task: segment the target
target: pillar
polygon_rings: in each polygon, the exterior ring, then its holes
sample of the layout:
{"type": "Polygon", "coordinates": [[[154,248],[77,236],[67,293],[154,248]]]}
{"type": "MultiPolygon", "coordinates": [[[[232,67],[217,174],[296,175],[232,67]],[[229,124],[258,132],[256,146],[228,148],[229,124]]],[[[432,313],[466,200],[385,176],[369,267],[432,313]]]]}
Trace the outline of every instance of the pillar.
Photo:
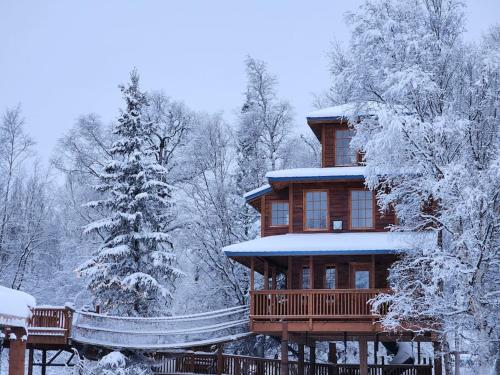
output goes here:
{"type": "Polygon", "coordinates": [[[224,362],[223,355],[223,344],[219,344],[217,347],[216,360],[216,374],[218,375],[222,375],[223,373],[224,362]]]}
{"type": "MultiPolygon", "coordinates": [[[[328,362],[332,364],[336,364],[337,362],[337,352],[336,343],[334,342],[330,342],[329,344],[328,357],[328,362]]],[[[335,372],[333,367],[329,367],[328,375],[333,375],[337,373],[337,368],[335,368],[335,372]]]]}
{"type": "Polygon", "coordinates": [[[442,375],[442,361],[441,354],[442,356],[441,349],[441,344],[438,342],[433,342],[434,354],[434,375],[442,375]]]}
{"type": "Polygon", "coordinates": [[[25,365],[26,336],[26,331],[22,328],[17,328],[12,330],[9,336],[14,335],[9,340],[9,375],[24,375],[25,365]]]}
{"type": "Polygon", "coordinates": [[[281,346],[281,360],[280,371],[280,375],[288,375],[288,331],[287,322],[283,323],[282,333],[281,346]]]}
{"type": "Polygon", "coordinates": [[[313,345],[309,346],[309,352],[310,370],[310,374],[308,375],[315,375],[316,373],[316,349],[315,342],[313,345]]]}
{"type": "Polygon", "coordinates": [[[304,375],[304,344],[298,344],[298,375],[304,375]]]}
{"type": "Polygon", "coordinates": [[[367,342],[367,338],[363,336],[359,336],[359,349],[360,371],[360,375],[368,375],[368,362],[367,364],[368,357],[367,342]]]}
{"type": "Polygon", "coordinates": [[[28,368],[28,375],[33,375],[33,371],[34,353],[34,349],[30,348],[29,351],[28,368]]]}

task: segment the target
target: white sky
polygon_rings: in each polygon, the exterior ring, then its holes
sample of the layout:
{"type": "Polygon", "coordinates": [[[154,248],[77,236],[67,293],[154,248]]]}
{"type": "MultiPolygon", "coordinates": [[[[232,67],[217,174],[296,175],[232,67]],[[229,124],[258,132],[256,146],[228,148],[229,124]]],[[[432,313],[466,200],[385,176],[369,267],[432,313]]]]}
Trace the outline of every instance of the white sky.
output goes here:
{"type": "MultiPolygon", "coordinates": [[[[26,119],[26,129],[37,142],[37,150],[44,159],[49,157],[58,137],[71,127],[80,114],[95,112],[108,122],[116,118],[121,101],[117,85],[127,80],[129,72],[135,65],[140,71],[143,89],[161,89],[175,100],[182,100],[193,109],[210,112],[223,111],[227,120],[233,120],[235,111],[241,106],[245,85],[244,58],[248,55],[267,61],[271,71],[279,76],[281,97],[288,98],[295,108],[297,124],[305,131],[304,115],[311,110],[312,93],[317,93],[328,87],[327,51],[332,40],[347,41],[349,35],[343,20],[344,13],[357,7],[361,0],[273,0],[236,1],[232,0],[195,1],[181,0],[176,1],[86,0],[74,1],[0,0],[0,111],[21,102],[26,119]]],[[[468,0],[468,39],[476,39],[494,23],[500,21],[500,0],[468,0]]]]}

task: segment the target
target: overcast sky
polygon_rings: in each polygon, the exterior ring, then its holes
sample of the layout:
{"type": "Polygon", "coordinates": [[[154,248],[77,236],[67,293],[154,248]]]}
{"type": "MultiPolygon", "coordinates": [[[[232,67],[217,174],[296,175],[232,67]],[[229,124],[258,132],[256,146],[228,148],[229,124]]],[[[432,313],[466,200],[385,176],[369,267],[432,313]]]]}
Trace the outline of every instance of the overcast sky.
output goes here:
{"type": "MultiPolygon", "coordinates": [[[[210,112],[223,111],[229,121],[233,120],[236,109],[241,105],[245,88],[244,58],[248,55],[267,61],[271,71],[279,76],[280,95],[294,105],[297,125],[305,131],[304,116],[311,108],[313,95],[328,87],[327,51],[332,40],[348,41],[348,31],[343,20],[345,12],[356,9],[361,0],[308,1],[262,0],[252,1],[218,0],[138,1],[114,0],[76,1],[0,0],[0,111],[21,102],[26,120],[26,128],[37,143],[37,150],[44,159],[49,157],[58,137],[71,127],[79,115],[91,112],[98,113],[106,123],[116,118],[121,99],[117,85],[127,80],[129,71],[135,66],[140,71],[143,89],[160,89],[176,100],[182,100],[193,109],[210,112]]],[[[494,23],[500,21],[500,0],[468,0],[468,39],[477,39],[494,23]]]]}

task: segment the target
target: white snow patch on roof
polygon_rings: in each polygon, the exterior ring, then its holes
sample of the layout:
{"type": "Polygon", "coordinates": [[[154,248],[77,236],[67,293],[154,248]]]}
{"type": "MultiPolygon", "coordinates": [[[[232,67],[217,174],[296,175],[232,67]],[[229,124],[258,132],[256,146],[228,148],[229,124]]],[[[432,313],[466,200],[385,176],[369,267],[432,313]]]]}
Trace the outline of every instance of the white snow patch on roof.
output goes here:
{"type": "Polygon", "coordinates": [[[264,191],[271,188],[272,187],[268,184],[266,184],[260,187],[247,192],[242,196],[245,198],[246,198],[254,195],[264,191]]]}
{"type": "Polygon", "coordinates": [[[365,166],[354,166],[352,167],[337,167],[315,168],[304,168],[288,169],[273,171],[266,173],[266,178],[270,179],[277,178],[301,178],[324,177],[334,177],[365,176],[365,166]]]}
{"type": "Polygon", "coordinates": [[[296,233],[264,237],[228,246],[223,248],[224,253],[229,256],[273,255],[277,256],[298,255],[327,255],[393,253],[414,248],[418,245],[435,243],[435,234],[431,232],[420,233],[382,232],[364,232],[362,233],[296,233]]]}
{"type": "Polygon", "coordinates": [[[0,326],[22,327],[26,327],[29,319],[31,318],[31,308],[36,307],[36,301],[34,297],[24,292],[0,286],[0,326]]]}
{"type": "Polygon", "coordinates": [[[307,116],[307,118],[348,118],[354,116],[372,115],[381,108],[381,104],[376,102],[368,102],[363,104],[353,103],[352,102],[321,109],[311,112],[307,116]]]}

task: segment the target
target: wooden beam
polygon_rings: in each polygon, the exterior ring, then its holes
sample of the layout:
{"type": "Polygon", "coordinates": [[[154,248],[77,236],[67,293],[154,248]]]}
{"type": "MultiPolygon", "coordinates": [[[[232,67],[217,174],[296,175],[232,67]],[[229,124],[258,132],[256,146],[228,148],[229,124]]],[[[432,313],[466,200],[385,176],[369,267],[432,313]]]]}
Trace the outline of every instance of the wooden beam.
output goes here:
{"type": "Polygon", "coordinates": [[[292,257],[290,256],[288,256],[288,261],[287,280],[287,289],[292,289],[292,267],[293,269],[292,257]]]}
{"type": "Polygon", "coordinates": [[[277,274],[276,267],[277,266],[273,266],[272,269],[272,289],[275,290],[277,289],[277,277],[276,272],[277,274]]]}
{"type": "Polygon", "coordinates": [[[289,375],[288,372],[288,327],[286,322],[285,321],[282,325],[282,329],[281,350],[281,358],[280,375],[289,375]]]}
{"type": "Polygon", "coordinates": [[[310,374],[315,375],[316,373],[316,346],[314,342],[313,345],[309,346],[309,354],[310,370],[310,374]]]}
{"type": "Polygon", "coordinates": [[[33,371],[34,353],[34,349],[30,348],[29,351],[28,368],[28,375],[33,375],[33,371]]]}
{"type": "Polygon", "coordinates": [[[16,328],[12,330],[13,339],[9,339],[9,375],[23,375],[25,368],[25,359],[26,341],[24,338],[26,335],[26,331],[22,328],[16,328]]]}
{"type": "Polygon", "coordinates": [[[434,354],[434,375],[442,375],[442,361],[441,344],[438,342],[433,342],[434,354]]]}
{"type": "Polygon", "coordinates": [[[372,254],[371,257],[371,268],[369,284],[370,284],[370,288],[375,288],[375,284],[376,280],[375,276],[376,268],[375,259],[375,255],[372,254]]]}
{"type": "Polygon", "coordinates": [[[268,260],[264,260],[264,290],[269,290],[269,265],[267,261],[268,260]]]}
{"type": "Polygon", "coordinates": [[[255,290],[255,284],[254,286],[255,276],[255,258],[253,257],[251,257],[251,264],[250,281],[250,290],[253,291],[255,290]]]}
{"type": "Polygon", "coordinates": [[[304,344],[298,344],[298,375],[304,375],[304,344]]]}
{"type": "Polygon", "coordinates": [[[334,342],[330,342],[329,344],[328,361],[331,363],[337,363],[337,354],[336,343],[334,342]]]}
{"type": "Polygon", "coordinates": [[[289,219],[288,217],[289,223],[289,233],[293,233],[294,229],[293,231],[293,183],[290,183],[289,190],[289,219]]]}
{"type": "Polygon", "coordinates": [[[366,337],[362,336],[360,336],[358,341],[359,343],[359,349],[360,371],[360,375],[368,375],[368,358],[367,341],[366,337]]]}
{"type": "Polygon", "coordinates": [[[309,256],[309,279],[310,277],[309,283],[309,287],[310,289],[314,289],[314,269],[313,256],[309,256]]]}

